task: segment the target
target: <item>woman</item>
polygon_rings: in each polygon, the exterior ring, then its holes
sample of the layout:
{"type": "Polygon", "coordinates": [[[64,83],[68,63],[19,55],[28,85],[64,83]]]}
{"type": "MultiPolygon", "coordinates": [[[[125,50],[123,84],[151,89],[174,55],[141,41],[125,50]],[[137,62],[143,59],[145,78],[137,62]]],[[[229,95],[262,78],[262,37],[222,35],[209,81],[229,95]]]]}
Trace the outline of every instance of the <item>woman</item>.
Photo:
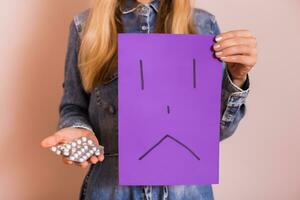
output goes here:
{"type": "Polygon", "coordinates": [[[220,141],[232,135],[245,114],[245,100],[249,91],[249,84],[248,73],[256,62],[256,40],[248,30],[239,30],[221,33],[213,15],[203,10],[192,8],[189,0],[95,0],[92,8],[75,16],[70,26],[70,32],[65,67],[64,92],[60,106],[60,119],[57,132],[42,141],[42,146],[46,148],[84,136],[90,137],[97,142],[99,141],[105,148],[105,156],[93,157],[84,163],[78,164],[63,158],[64,162],[69,165],[77,165],[84,168],[92,164],[84,180],[81,191],[80,199],[96,200],[115,199],[166,199],[175,200],[214,199],[211,185],[143,186],[118,186],[118,153],[117,106],[117,32],[125,32],[191,34],[216,34],[216,42],[213,48],[216,56],[225,63],[223,78],[220,141]]]}

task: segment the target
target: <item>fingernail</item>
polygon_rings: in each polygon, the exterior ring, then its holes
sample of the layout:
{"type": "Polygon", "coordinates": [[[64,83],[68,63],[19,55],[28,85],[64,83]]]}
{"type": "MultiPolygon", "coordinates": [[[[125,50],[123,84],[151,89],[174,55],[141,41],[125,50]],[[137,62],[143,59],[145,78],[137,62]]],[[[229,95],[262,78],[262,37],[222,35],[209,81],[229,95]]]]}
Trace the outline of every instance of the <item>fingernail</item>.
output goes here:
{"type": "Polygon", "coordinates": [[[223,38],[221,36],[217,36],[215,39],[216,42],[218,42],[222,40],[223,38]]]}
{"type": "Polygon", "coordinates": [[[214,54],[218,57],[219,57],[224,53],[222,52],[217,52],[214,54]]]}
{"type": "Polygon", "coordinates": [[[214,47],[214,49],[216,49],[220,48],[220,45],[219,44],[215,44],[214,47]]]}
{"type": "Polygon", "coordinates": [[[219,59],[223,59],[221,60],[226,59],[226,57],[222,57],[219,59]]]}
{"type": "Polygon", "coordinates": [[[101,156],[101,161],[105,160],[104,159],[104,156],[101,156]]]}

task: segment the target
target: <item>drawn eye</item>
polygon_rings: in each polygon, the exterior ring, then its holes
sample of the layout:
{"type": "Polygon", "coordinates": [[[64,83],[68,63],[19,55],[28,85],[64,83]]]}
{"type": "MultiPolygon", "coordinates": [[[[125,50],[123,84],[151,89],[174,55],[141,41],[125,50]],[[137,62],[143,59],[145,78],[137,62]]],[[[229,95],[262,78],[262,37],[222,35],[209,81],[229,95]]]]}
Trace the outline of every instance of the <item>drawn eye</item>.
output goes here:
{"type": "Polygon", "coordinates": [[[143,66],[143,62],[144,61],[140,60],[140,70],[141,84],[141,90],[144,90],[144,73],[143,66]]]}
{"type": "Polygon", "coordinates": [[[196,61],[197,60],[193,59],[193,88],[196,88],[196,61]]]}

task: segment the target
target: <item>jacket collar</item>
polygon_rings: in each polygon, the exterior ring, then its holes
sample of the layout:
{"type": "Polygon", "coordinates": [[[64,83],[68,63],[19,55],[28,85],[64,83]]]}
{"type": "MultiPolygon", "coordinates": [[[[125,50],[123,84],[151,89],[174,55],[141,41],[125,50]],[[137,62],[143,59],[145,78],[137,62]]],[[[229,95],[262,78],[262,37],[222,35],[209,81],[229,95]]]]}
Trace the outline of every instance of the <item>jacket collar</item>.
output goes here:
{"type": "MultiPolygon", "coordinates": [[[[125,0],[125,4],[120,6],[120,10],[122,14],[127,14],[135,11],[140,4],[141,3],[139,3],[135,0],[125,0]]],[[[153,8],[156,12],[158,12],[159,6],[159,4],[160,0],[152,0],[149,4],[149,6],[153,8]]]]}

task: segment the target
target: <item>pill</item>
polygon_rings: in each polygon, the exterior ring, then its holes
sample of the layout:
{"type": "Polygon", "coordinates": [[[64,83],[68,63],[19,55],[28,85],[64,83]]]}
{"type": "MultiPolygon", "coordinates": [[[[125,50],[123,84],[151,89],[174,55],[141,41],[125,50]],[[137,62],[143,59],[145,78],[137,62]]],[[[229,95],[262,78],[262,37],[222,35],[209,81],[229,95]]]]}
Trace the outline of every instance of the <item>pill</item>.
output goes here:
{"type": "Polygon", "coordinates": [[[63,155],[65,156],[69,156],[70,154],[70,152],[68,151],[63,151],[63,155]]]}
{"type": "Polygon", "coordinates": [[[56,152],[57,155],[60,155],[61,153],[60,149],[59,151],[58,149],[56,152]]]}
{"type": "Polygon", "coordinates": [[[89,140],[87,141],[88,145],[93,145],[93,141],[91,140],[89,140]]]}
{"type": "Polygon", "coordinates": [[[99,156],[100,154],[100,150],[97,150],[95,153],[96,156],[99,156]]]}
{"type": "Polygon", "coordinates": [[[53,146],[52,148],[51,146],[51,151],[56,152],[57,148],[58,147],[53,146]]]}
{"type": "Polygon", "coordinates": [[[87,138],[85,137],[83,137],[81,138],[82,142],[86,142],[87,140],[87,138]]]}
{"type": "Polygon", "coordinates": [[[85,160],[87,160],[88,157],[85,155],[84,155],[81,157],[85,160]]]}
{"type": "Polygon", "coordinates": [[[80,140],[75,141],[78,143],[76,144],[81,144],[83,142],[80,140]]]}
{"type": "Polygon", "coordinates": [[[72,142],[71,145],[72,147],[76,147],[77,146],[76,142],[72,142]]]}
{"type": "Polygon", "coordinates": [[[73,153],[75,153],[77,149],[76,148],[72,148],[71,151],[73,153]]]}

